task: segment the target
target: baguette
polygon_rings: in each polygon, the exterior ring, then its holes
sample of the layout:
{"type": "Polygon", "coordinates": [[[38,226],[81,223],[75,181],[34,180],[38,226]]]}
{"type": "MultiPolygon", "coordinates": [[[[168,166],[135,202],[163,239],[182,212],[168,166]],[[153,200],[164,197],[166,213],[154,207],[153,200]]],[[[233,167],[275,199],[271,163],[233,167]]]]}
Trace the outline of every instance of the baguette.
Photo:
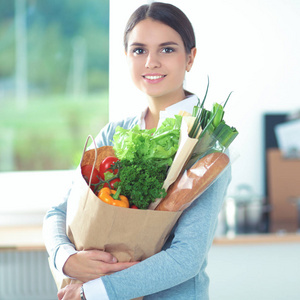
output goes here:
{"type": "Polygon", "coordinates": [[[163,211],[179,211],[184,209],[189,206],[189,204],[209,186],[225,168],[229,163],[229,158],[226,154],[218,152],[208,154],[195,163],[192,167],[180,175],[174,183],[170,187],[167,192],[167,194],[156,208],[156,210],[163,211]]]}

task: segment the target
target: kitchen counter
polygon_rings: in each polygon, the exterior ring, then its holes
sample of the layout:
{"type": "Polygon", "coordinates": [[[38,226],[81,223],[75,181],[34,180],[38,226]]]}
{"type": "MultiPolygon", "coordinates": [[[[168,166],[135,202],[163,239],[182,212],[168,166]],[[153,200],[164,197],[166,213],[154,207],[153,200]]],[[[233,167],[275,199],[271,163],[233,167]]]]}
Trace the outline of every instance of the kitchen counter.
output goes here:
{"type": "Polygon", "coordinates": [[[282,233],[274,234],[276,233],[271,233],[269,234],[251,234],[237,235],[233,237],[221,236],[223,237],[216,237],[214,240],[214,245],[222,245],[247,244],[259,244],[282,243],[300,243],[300,234],[298,233],[282,233]]]}
{"type": "MultiPolygon", "coordinates": [[[[7,250],[29,251],[37,250],[35,251],[45,250],[45,248],[42,236],[42,226],[29,226],[15,227],[0,227],[0,251],[7,250]]],[[[283,234],[256,234],[238,235],[234,237],[216,237],[214,240],[214,245],[229,245],[242,244],[283,243],[300,243],[300,233],[285,233],[283,234]]]]}
{"type": "Polygon", "coordinates": [[[41,250],[45,250],[45,248],[42,236],[42,226],[23,226],[21,227],[14,226],[10,227],[0,227],[0,250],[16,250],[20,251],[25,250],[31,251],[34,250],[38,251],[41,250]]]}

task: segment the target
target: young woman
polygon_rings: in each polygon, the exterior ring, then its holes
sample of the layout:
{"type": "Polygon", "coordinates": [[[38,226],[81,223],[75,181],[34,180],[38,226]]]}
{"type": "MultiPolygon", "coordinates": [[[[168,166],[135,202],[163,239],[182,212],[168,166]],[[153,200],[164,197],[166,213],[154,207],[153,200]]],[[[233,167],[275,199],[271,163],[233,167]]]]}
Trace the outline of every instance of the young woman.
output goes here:
{"type": "MultiPolygon", "coordinates": [[[[49,210],[44,220],[44,236],[47,249],[55,267],[66,275],[84,281],[84,285],[76,284],[70,285],[59,291],[58,298],[65,300],[85,299],[89,300],[100,299],[131,299],[144,296],[144,299],[167,299],[178,300],[195,299],[200,300],[209,299],[208,290],[209,280],[205,270],[207,263],[207,254],[212,243],[217,223],[217,219],[230,179],[230,171],[221,177],[196,201],[182,214],[161,252],[141,262],[119,263],[111,254],[96,250],[88,251],[76,251],[66,235],[66,210],[68,194],[60,205],[49,210]],[[100,274],[111,274],[104,276],[100,278],[100,274]]],[[[128,21],[124,36],[124,45],[129,67],[133,81],[138,88],[146,94],[148,101],[148,108],[140,116],[109,124],[101,130],[96,139],[97,146],[110,145],[116,126],[131,128],[138,123],[143,128],[153,128],[157,126],[161,110],[176,114],[181,110],[192,112],[193,106],[197,104],[197,97],[186,91],[183,86],[185,74],[191,70],[196,55],[195,38],[192,26],[183,12],[174,6],[169,4],[155,2],[150,5],[143,5],[136,10],[128,21]]]]}

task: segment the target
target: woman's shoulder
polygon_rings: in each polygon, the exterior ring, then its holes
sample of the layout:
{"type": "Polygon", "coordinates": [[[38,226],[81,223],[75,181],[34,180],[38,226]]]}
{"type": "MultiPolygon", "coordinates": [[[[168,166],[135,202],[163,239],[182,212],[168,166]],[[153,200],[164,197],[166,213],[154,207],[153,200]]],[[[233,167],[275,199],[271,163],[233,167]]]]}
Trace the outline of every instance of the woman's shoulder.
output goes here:
{"type": "Polygon", "coordinates": [[[107,145],[112,145],[113,137],[114,134],[117,127],[119,126],[125,129],[129,129],[135,126],[139,122],[139,118],[138,116],[134,116],[132,117],[128,117],[118,121],[113,121],[109,122],[106,126],[103,127],[95,139],[97,147],[99,147],[107,145]]]}
{"type": "Polygon", "coordinates": [[[119,126],[126,129],[129,129],[136,125],[139,121],[139,117],[137,116],[131,116],[133,117],[128,117],[121,120],[116,121],[112,121],[107,124],[108,128],[114,129],[119,126]]]}

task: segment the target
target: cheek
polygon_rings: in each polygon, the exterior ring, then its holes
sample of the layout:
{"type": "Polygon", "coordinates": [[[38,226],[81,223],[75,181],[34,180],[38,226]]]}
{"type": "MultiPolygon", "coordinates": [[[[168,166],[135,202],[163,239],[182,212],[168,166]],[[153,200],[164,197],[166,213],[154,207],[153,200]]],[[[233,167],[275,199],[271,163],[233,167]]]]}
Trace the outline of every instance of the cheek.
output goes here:
{"type": "Polygon", "coordinates": [[[139,78],[140,71],[140,67],[137,61],[135,60],[133,60],[129,58],[127,61],[128,65],[129,71],[133,80],[136,80],[134,79],[139,78]]]}
{"type": "Polygon", "coordinates": [[[178,71],[182,70],[186,70],[187,64],[187,60],[186,55],[182,54],[174,58],[172,63],[175,69],[176,68],[178,71]]]}
{"type": "Polygon", "coordinates": [[[174,72],[178,78],[178,80],[180,80],[184,79],[186,71],[187,63],[186,58],[184,57],[178,57],[176,61],[173,62],[174,72]]]}

